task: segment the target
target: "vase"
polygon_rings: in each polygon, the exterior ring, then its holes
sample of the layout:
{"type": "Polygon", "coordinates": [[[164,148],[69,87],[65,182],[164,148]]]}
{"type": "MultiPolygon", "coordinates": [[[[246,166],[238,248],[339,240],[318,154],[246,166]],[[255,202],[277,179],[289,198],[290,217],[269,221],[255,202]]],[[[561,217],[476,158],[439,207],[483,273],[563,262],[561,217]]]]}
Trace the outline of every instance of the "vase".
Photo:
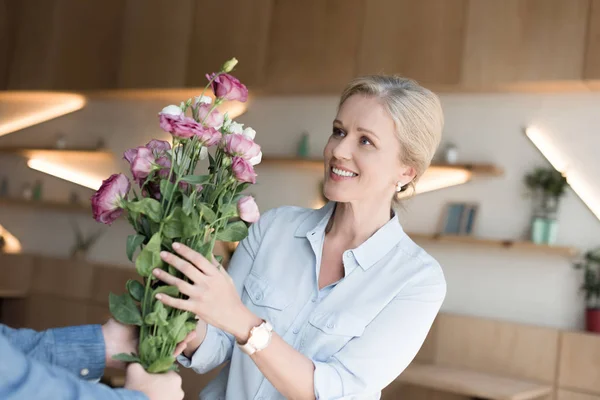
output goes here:
{"type": "Polygon", "coordinates": [[[546,244],[550,245],[556,243],[556,241],[558,230],[558,223],[556,219],[548,217],[534,217],[531,228],[531,239],[533,243],[540,244],[546,244]]]}
{"type": "Polygon", "coordinates": [[[600,333],[600,309],[588,308],[586,311],[586,330],[590,332],[596,333],[600,333]]]}

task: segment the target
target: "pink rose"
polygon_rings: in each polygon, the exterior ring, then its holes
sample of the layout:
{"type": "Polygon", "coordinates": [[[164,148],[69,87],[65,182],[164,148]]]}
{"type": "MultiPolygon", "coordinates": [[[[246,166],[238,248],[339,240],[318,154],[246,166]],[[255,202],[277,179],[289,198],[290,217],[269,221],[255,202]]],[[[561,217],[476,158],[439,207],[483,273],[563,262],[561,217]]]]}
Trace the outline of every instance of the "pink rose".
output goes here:
{"type": "Polygon", "coordinates": [[[193,119],[189,117],[174,117],[170,115],[164,114],[160,114],[160,125],[162,129],[170,133],[174,136],[182,138],[189,138],[201,131],[202,125],[198,123],[193,119]]]}
{"type": "Polygon", "coordinates": [[[247,182],[252,184],[256,183],[256,174],[252,166],[248,161],[243,158],[235,156],[232,160],[232,170],[235,177],[239,182],[247,182]]]}
{"type": "Polygon", "coordinates": [[[164,179],[168,179],[170,172],[171,165],[171,161],[168,157],[164,156],[157,158],[155,163],[161,167],[158,173],[160,177],[164,179]]]}
{"type": "MultiPolygon", "coordinates": [[[[217,98],[223,98],[224,100],[246,102],[248,95],[248,91],[245,85],[242,84],[238,79],[231,75],[225,73],[217,76],[212,83],[212,88],[217,98]]],[[[217,74],[210,75],[205,75],[209,80],[217,74]]]]}
{"type": "Polygon", "coordinates": [[[130,183],[126,176],[122,174],[113,174],[108,179],[104,180],[101,186],[95,194],[91,198],[93,216],[96,221],[109,225],[117,219],[123,212],[121,201],[126,197],[130,189],[130,183]]]}
{"type": "Polygon", "coordinates": [[[155,157],[159,157],[171,149],[171,146],[169,142],[155,139],[154,139],[147,143],[145,147],[153,151],[153,153],[155,157]]]}
{"type": "Polygon", "coordinates": [[[261,147],[253,141],[242,135],[231,134],[225,137],[225,151],[229,154],[233,156],[238,156],[243,158],[249,160],[257,156],[261,153],[261,147]]]}
{"type": "Polygon", "coordinates": [[[154,169],[155,158],[151,150],[145,147],[140,147],[137,152],[131,163],[131,170],[134,180],[138,182],[141,185],[154,169]]]}
{"type": "Polygon", "coordinates": [[[222,138],[222,134],[217,130],[211,127],[205,127],[196,135],[198,140],[202,145],[207,147],[211,147],[219,143],[222,138]]]}
{"type": "Polygon", "coordinates": [[[137,155],[139,149],[144,148],[143,146],[140,146],[132,149],[128,149],[124,154],[123,158],[130,164],[132,163],[134,159],[137,155]]]}
{"type": "Polygon", "coordinates": [[[253,223],[259,220],[260,214],[257,204],[252,196],[243,196],[238,202],[237,206],[240,218],[245,221],[249,223],[253,223]]]}
{"type": "Polygon", "coordinates": [[[217,110],[212,108],[212,106],[208,104],[201,104],[198,108],[198,120],[205,126],[217,129],[221,128],[224,122],[224,116],[217,110]]]}

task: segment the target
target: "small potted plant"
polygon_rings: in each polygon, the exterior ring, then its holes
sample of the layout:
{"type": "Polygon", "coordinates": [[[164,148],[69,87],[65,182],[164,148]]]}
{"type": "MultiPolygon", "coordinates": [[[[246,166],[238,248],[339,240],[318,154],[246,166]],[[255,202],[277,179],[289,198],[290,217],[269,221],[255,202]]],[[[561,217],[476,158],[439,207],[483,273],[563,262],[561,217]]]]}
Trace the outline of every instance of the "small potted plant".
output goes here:
{"type": "Polygon", "coordinates": [[[577,261],[574,266],[578,269],[584,270],[584,278],[581,290],[585,293],[586,301],[586,329],[591,332],[600,333],[600,247],[585,253],[581,260],[577,261]]]}
{"type": "Polygon", "coordinates": [[[541,244],[553,244],[556,239],[558,226],[556,218],[561,197],[565,194],[568,184],[566,178],[559,172],[552,168],[537,168],[525,176],[525,184],[533,195],[534,201],[534,209],[531,230],[531,240],[536,243],[541,244]]]}

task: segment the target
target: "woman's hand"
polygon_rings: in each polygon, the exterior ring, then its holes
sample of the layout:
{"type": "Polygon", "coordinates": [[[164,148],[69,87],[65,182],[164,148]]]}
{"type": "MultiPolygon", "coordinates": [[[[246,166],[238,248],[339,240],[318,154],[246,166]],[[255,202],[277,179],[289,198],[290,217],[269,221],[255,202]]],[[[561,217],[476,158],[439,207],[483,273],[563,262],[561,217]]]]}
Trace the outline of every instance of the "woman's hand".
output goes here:
{"type": "Polygon", "coordinates": [[[194,313],[205,322],[234,336],[243,343],[247,338],[251,328],[260,324],[261,320],[250,312],[243,304],[231,278],[219,264],[210,262],[199,253],[180,243],[173,243],[173,249],[182,257],[166,252],[161,252],[161,258],[189,278],[190,283],[173,276],[162,270],[156,269],[152,272],[157,278],[166,283],[177,287],[181,293],[187,295],[188,299],[177,299],[164,294],[158,294],[157,299],[168,306],[194,313]]]}

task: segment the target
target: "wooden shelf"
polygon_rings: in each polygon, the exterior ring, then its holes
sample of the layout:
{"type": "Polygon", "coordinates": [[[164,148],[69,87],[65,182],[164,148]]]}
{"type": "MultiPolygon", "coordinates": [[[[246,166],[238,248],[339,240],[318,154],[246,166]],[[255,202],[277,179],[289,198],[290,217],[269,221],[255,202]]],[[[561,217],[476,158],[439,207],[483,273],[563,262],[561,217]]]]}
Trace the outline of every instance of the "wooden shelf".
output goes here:
{"type": "Polygon", "coordinates": [[[527,241],[501,240],[479,238],[471,236],[432,234],[407,234],[416,242],[426,241],[431,242],[455,244],[462,244],[485,247],[492,247],[508,249],[512,249],[520,251],[534,251],[542,253],[568,257],[574,256],[578,254],[578,249],[572,247],[537,244],[527,241]]]}
{"type": "MultiPolygon", "coordinates": [[[[472,173],[472,176],[501,176],[505,173],[503,169],[493,164],[477,164],[473,163],[459,164],[452,164],[432,163],[429,169],[457,169],[466,170],[472,173]]],[[[261,164],[264,165],[277,165],[286,166],[309,167],[322,169],[324,165],[324,159],[291,157],[263,157],[261,164]]]]}
{"type": "Polygon", "coordinates": [[[8,147],[0,148],[0,153],[17,155],[25,157],[44,156],[50,156],[57,157],[55,156],[68,157],[85,157],[86,159],[103,160],[113,160],[113,153],[104,149],[95,149],[75,148],[71,149],[41,148],[8,147]]]}
{"type": "Polygon", "coordinates": [[[92,215],[91,205],[86,206],[85,204],[73,204],[57,202],[45,201],[41,200],[41,201],[28,200],[15,198],[8,198],[0,197],[0,206],[6,206],[26,208],[31,208],[41,210],[46,210],[76,213],[88,213],[92,215]]]}

